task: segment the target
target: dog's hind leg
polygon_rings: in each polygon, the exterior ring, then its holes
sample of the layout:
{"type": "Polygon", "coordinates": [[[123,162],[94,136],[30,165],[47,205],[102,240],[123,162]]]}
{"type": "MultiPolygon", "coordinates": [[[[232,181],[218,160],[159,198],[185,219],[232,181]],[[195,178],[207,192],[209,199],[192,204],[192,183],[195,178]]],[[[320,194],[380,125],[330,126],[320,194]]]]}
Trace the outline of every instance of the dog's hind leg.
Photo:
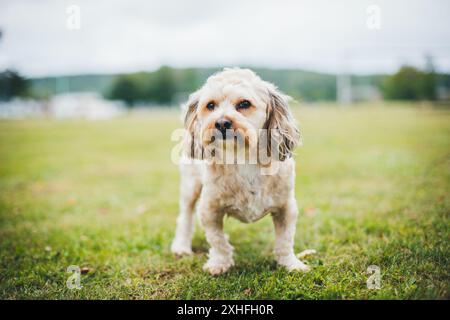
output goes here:
{"type": "Polygon", "coordinates": [[[181,170],[180,197],[180,211],[177,220],[176,234],[171,246],[171,251],[176,255],[192,254],[192,240],[195,224],[194,215],[196,202],[199,197],[202,187],[199,175],[194,165],[182,165],[181,170]]]}
{"type": "Polygon", "coordinates": [[[277,263],[285,267],[290,271],[296,270],[307,271],[311,268],[299,260],[294,253],[294,239],[296,227],[296,222],[298,214],[298,210],[294,196],[288,202],[285,207],[280,210],[280,211],[273,214],[273,219],[275,230],[275,245],[274,252],[277,263]]]}

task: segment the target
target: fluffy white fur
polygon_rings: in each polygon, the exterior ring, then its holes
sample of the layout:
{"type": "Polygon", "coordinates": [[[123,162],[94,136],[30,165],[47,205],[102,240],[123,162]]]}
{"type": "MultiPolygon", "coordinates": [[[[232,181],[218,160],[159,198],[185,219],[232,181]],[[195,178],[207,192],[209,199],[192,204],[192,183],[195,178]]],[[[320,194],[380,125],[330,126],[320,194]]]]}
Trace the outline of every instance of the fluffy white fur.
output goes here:
{"type": "Polygon", "coordinates": [[[208,260],[203,269],[214,275],[224,273],[234,265],[233,249],[223,231],[223,219],[226,214],[247,223],[256,221],[270,213],[272,217],[276,236],[274,254],[277,262],[289,270],[307,271],[309,267],[299,260],[294,253],[294,238],[298,211],[295,196],[295,162],[291,156],[300,136],[288,106],[288,97],[279,92],[275,86],[261,79],[251,70],[234,68],[224,70],[208,78],[204,86],[191,95],[185,109],[185,127],[188,133],[185,142],[186,158],[197,158],[191,162],[184,162],[180,165],[181,179],[180,211],[177,223],[176,234],[171,247],[172,252],[179,255],[192,253],[191,242],[194,229],[194,212],[197,212],[210,247],[208,260]],[[223,142],[220,148],[216,148],[217,153],[225,145],[224,153],[236,150],[232,147],[225,147],[235,140],[214,141],[209,133],[222,118],[232,122],[231,130],[242,136],[248,135],[244,139],[246,147],[252,145],[251,141],[261,139],[255,132],[260,129],[267,129],[270,133],[265,162],[261,156],[256,163],[237,164],[232,162],[207,161],[204,157],[204,151],[208,146],[223,142]],[[242,101],[247,101],[252,105],[242,110],[236,107],[242,101]],[[207,107],[210,102],[215,106],[213,110],[207,107]]]}

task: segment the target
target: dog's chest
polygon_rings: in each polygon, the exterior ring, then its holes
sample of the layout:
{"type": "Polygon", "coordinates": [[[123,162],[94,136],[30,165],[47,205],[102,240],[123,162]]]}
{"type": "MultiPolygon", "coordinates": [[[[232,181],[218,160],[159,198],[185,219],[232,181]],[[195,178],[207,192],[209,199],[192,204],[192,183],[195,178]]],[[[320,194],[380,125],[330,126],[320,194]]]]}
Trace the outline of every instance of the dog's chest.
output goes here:
{"type": "Polygon", "coordinates": [[[278,200],[280,195],[276,193],[279,186],[275,177],[262,175],[258,166],[244,165],[237,165],[225,168],[221,171],[213,172],[211,178],[208,182],[213,184],[212,187],[216,193],[216,199],[219,209],[225,213],[243,222],[253,222],[259,220],[271,211],[277,208],[280,204],[278,200]]]}

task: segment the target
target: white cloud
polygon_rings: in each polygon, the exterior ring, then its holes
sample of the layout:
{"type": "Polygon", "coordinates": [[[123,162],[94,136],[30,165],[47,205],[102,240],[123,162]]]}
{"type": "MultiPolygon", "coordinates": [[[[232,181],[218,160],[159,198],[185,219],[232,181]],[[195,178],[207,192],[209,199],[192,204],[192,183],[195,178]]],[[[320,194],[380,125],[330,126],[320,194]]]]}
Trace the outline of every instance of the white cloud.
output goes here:
{"type": "Polygon", "coordinates": [[[158,1],[88,1],[52,1],[48,0],[19,2],[3,0],[0,6],[0,27],[5,33],[0,45],[0,67],[14,67],[28,75],[69,74],[150,70],[164,64],[179,66],[199,66],[250,65],[273,67],[294,67],[333,72],[344,68],[360,73],[393,71],[402,63],[421,64],[425,54],[433,54],[438,69],[450,71],[450,4],[447,0],[383,1],[352,0],[334,1],[256,1],[207,1],[203,0],[191,1],[164,0],[158,1]],[[81,30],[71,31],[66,28],[66,7],[72,4],[80,5],[81,11],[81,30]],[[381,12],[381,30],[372,32],[366,27],[367,7],[371,4],[379,5],[381,12]]]}

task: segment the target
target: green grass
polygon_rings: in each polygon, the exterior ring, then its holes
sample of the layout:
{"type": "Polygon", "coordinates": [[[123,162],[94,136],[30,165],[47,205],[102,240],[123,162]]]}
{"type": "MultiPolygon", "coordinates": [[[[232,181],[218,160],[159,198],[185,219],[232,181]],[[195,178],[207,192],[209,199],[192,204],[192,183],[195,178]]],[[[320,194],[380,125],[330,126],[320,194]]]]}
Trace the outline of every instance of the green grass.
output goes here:
{"type": "Polygon", "coordinates": [[[297,195],[300,211],[295,242],[297,252],[309,248],[317,249],[318,254],[307,259],[314,270],[306,274],[289,272],[277,267],[271,255],[274,236],[269,216],[254,224],[243,224],[230,218],[226,220],[226,230],[236,250],[236,266],[226,275],[212,277],[201,270],[208,248],[203,234],[198,227],[194,239],[195,256],[176,259],[169,251],[178,209],[178,169],[170,160],[170,152],[175,143],[170,140],[171,131],[180,125],[175,112],[156,112],[144,117],[132,116],[104,122],[34,120],[18,121],[0,121],[0,299],[89,299],[181,299],[367,299],[395,299],[450,298],[449,246],[450,128],[450,111],[401,106],[362,106],[358,108],[294,108],[303,128],[304,146],[297,150],[297,195]],[[88,266],[89,272],[81,276],[82,290],[71,290],[66,287],[68,265],[88,266]],[[381,290],[369,290],[366,286],[368,265],[378,265],[381,271],[381,290]]]}

